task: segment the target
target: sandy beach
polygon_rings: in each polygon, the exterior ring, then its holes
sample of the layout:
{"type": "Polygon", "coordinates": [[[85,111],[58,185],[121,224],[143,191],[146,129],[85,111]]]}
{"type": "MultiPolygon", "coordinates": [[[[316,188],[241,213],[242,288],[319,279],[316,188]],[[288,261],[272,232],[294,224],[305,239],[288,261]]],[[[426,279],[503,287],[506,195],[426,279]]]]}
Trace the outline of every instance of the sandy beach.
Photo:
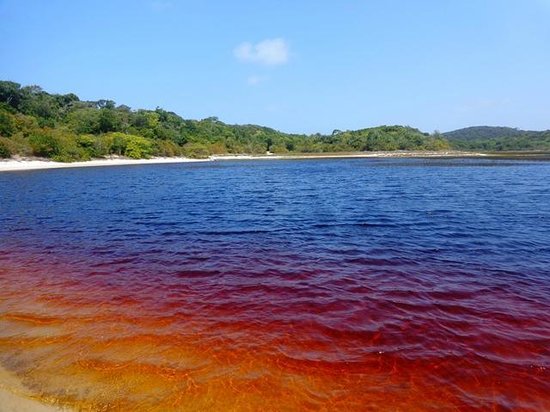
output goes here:
{"type": "Polygon", "coordinates": [[[210,159],[195,159],[180,157],[163,158],[141,159],[120,158],[116,158],[96,159],[87,161],[67,163],[51,161],[45,159],[33,158],[15,158],[4,160],[0,160],[0,172],[5,171],[19,171],[49,169],[70,168],[91,167],[114,166],[136,165],[147,164],[165,164],[191,162],[203,162],[212,160],[210,159]]]}
{"type": "Polygon", "coordinates": [[[45,404],[39,401],[32,399],[30,391],[22,385],[22,383],[10,372],[0,366],[0,412],[52,412],[69,411],[69,409],[61,408],[45,404]]]}
{"type": "Polygon", "coordinates": [[[51,161],[46,159],[34,158],[15,158],[0,160],[0,172],[17,171],[69,168],[114,166],[122,166],[152,164],[168,164],[194,162],[225,161],[230,160],[273,160],[296,159],[353,158],[385,158],[389,157],[426,158],[465,157],[478,157],[487,155],[480,153],[448,151],[444,152],[406,152],[395,151],[391,152],[336,153],[287,154],[283,155],[213,155],[204,159],[197,159],[182,157],[163,157],[147,159],[134,159],[117,157],[78,162],[67,163],[51,161]]]}

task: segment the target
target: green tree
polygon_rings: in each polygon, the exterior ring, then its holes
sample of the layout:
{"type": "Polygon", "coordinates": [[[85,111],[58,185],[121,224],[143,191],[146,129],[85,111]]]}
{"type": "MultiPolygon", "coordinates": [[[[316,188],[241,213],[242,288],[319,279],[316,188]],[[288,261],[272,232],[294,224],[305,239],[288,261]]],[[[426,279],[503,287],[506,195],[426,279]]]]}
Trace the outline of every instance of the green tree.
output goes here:
{"type": "Polygon", "coordinates": [[[23,93],[21,89],[21,85],[19,83],[8,81],[0,81],[0,102],[3,102],[10,106],[14,108],[19,109],[21,104],[23,100],[23,93]]]}
{"type": "Polygon", "coordinates": [[[67,118],[67,122],[70,128],[75,132],[79,134],[98,134],[100,131],[99,123],[100,119],[100,113],[98,110],[90,108],[80,108],[70,112],[67,118]]]}
{"type": "Polygon", "coordinates": [[[9,113],[0,109],[0,136],[8,137],[12,135],[16,131],[15,122],[12,115],[9,113]]]}
{"type": "Polygon", "coordinates": [[[6,144],[1,140],[0,141],[0,158],[10,158],[11,156],[11,152],[6,144]]]}
{"type": "Polygon", "coordinates": [[[126,136],[126,144],[125,155],[128,157],[137,159],[142,158],[149,158],[153,151],[153,147],[151,141],[143,137],[139,136],[131,135],[126,136]]]}
{"type": "Polygon", "coordinates": [[[111,108],[105,107],[100,110],[98,122],[98,128],[99,132],[104,133],[115,131],[120,131],[120,122],[115,111],[111,108]]]}
{"type": "Polygon", "coordinates": [[[183,153],[187,156],[193,158],[206,158],[210,155],[210,151],[208,149],[205,144],[199,143],[188,143],[183,146],[183,153]]]}
{"type": "Polygon", "coordinates": [[[29,137],[29,141],[32,149],[33,155],[41,157],[49,158],[59,154],[60,152],[60,146],[58,141],[55,137],[50,134],[45,132],[34,134],[29,137]]]}

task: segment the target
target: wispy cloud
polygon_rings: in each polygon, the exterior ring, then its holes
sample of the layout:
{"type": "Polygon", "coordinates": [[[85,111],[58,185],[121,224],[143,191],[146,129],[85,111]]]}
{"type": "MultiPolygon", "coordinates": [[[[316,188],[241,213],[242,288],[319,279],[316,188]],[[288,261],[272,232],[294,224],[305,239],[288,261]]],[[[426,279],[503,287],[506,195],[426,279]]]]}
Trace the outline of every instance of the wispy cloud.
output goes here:
{"type": "Polygon", "coordinates": [[[273,39],[267,39],[255,44],[249,42],[245,42],[241,44],[234,49],[234,56],[240,61],[248,63],[256,63],[266,65],[279,65],[286,64],[289,59],[289,47],[286,41],[281,38],[277,38],[273,39]]]}

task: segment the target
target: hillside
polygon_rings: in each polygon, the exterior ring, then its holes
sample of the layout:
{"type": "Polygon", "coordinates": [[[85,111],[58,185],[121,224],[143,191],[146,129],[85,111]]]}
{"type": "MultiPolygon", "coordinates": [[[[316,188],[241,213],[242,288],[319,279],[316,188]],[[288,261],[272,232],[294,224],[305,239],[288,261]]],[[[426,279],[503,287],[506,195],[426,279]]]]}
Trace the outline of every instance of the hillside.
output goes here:
{"type": "Polygon", "coordinates": [[[330,135],[309,135],[284,133],[267,127],[252,125],[227,125],[215,117],[198,120],[185,119],[175,113],[159,108],[155,110],[134,110],[125,105],[117,105],[111,100],[84,101],[74,94],[51,94],[36,86],[25,86],[9,81],[0,81],[0,157],[9,157],[15,155],[44,157],[66,162],[84,160],[112,155],[121,155],[133,158],[146,158],[154,156],[173,156],[206,157],[212,154],[261,154],[267,151],[274,153],[310,153],[391,150],[437,150],[449,148],[448,142],[439,136],[431,136],[416,129],[402,126],[383,126],[353,131],[335,131],[330,135]]]}
{"type": "Polygon", "coordinates": [[[518,129],[506,127],[478,126],[473,127],[468,127],[449,132],[443,133],[444,137],[449,140],[478,140],[493,139],[507,137],[516,137],[524,135],[526,132],[518,129]]]}
{"type": "Polygon", "coordinates": [[[544,131],[526,131],[514,128],[504,127],[479,126],[461,129],[442,134],[449,142],[452,147],[459,150],[503,151],[546,151],[550,150],[550,130],[544,131]]]}

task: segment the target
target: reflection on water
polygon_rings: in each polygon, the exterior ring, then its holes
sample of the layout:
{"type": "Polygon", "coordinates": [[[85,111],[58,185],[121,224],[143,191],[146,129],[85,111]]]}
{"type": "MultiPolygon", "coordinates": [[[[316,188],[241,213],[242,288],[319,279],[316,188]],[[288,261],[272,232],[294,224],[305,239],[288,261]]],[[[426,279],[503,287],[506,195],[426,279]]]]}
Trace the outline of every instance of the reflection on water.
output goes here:
{"type": "Polygon", "coordinates": [[[506,162],[457,160],[443,161],[357,159],[168,165],[0,174],[0,363],[45,401],[94,410],[544,410],[550,409],[550,272],[550,163],[506,162]]]}

